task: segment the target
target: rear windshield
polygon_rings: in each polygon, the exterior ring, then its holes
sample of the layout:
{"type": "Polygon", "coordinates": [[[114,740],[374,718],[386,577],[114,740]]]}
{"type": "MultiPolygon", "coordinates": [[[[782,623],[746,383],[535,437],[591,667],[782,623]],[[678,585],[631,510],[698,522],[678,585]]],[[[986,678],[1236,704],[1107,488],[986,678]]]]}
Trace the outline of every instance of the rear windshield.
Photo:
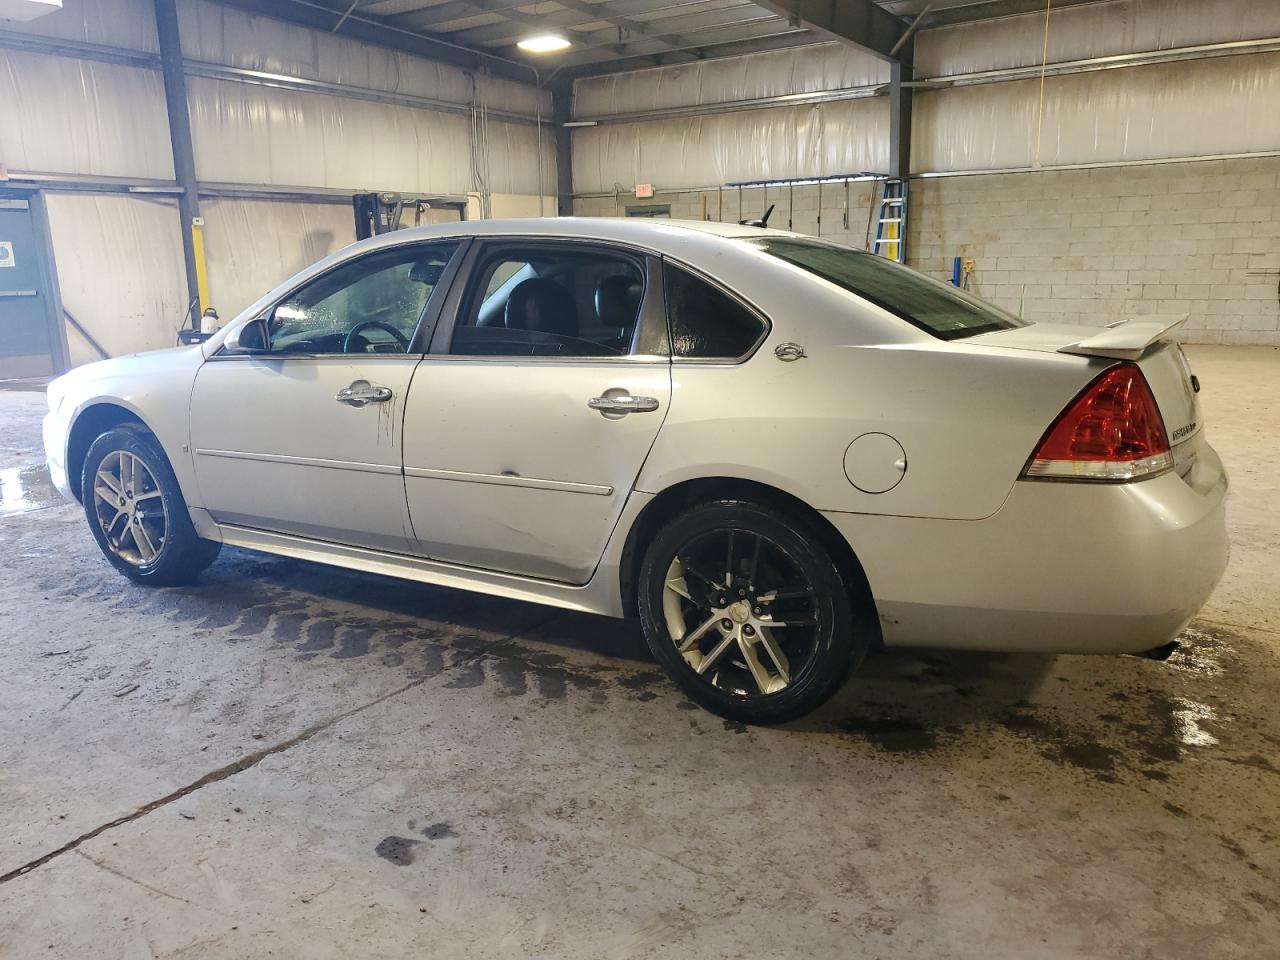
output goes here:
{"type": "Polygon", "coordinates": [[[949,340],[1026,325],[1026,321],[1005,312],[949,284],[941,282],[880,256],[822,241],[787,238],[754,238],[746,241],[771,255],[803,269],[866,299],[940,339],[949,340]]]}

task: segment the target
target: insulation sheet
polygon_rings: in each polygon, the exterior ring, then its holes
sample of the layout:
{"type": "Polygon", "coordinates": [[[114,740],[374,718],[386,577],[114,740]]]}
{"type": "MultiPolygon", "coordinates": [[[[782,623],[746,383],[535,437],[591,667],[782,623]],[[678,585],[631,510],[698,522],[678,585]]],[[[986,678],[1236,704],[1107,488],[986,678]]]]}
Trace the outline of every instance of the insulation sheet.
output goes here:
{"type": "Polygon", "coordinates": [[[312,263],[354,241],[354,216],[350,204],[335,204],[205,198],[200,207],[205,220],[205,240],[211,300],[222,321],[226,323],[268,291],[312,263]]]}
{"type": "Polygon", "coordinates": [[[153,53],[159,51],[154,19],[154,5],[152,0],[65,0],[62,9],[25,22],[0,21],[0,29],[63,40],[78,41],[153,53]]]}
{"type": "Polygon", "coordinates": [[[574,188],[578,193],[628,191],[635,183],[653,183],[664,189],[710,186],[735,181],[830,176],[888,169],[889,112],[887,98],[866,99],[629,124],[610,124],[573,131],[574,188]]]}
{"type": "MultiPolygon", "coordinates": [[[[205,0],[194,0],[180,4],[181,24],[185,56],[193,59],[267,72],[466,104],[473,99],[472,75],[453,66],[350,39],[339,33],[316,31],[205,0]]],[[[485,76],[477,76],[478,92],[494,108],[535,116],[541,96],[543,114],[550,115],[550,95],[533,87],[534,75],[530,70],[528,84],[485,76]]]]}
{"type": "MultiPolygon", "coordinates": [[[[1270,0],[1116,0],[1087,4],[1052,11],[1049,20],[1048,63],[1054,63],[1136,52],[1148,52],[1181,47],[1280,36],[1280,3],[1270,0]]],[[[916,76],[929,78],[1004,68],[1040,65],[1044,50],[1044,16],[1042,12],[922,31],[916,42],[916,76]]]]}
{"type": "MultiPolygon", "coordinates": [[[[49,193],[46,198],[60,292],[64,307],[111,356],[173,346],[185,318],[187,301],[178,209],[175,201],[117,195],[63,194],[49,193]]],[[[67,337],[73,366],[102,358],[69,323],[67,337]]]]}
{"type": "Polygon", "coordinates": [[[13,50],[0,50],[0,157],[12,171],[172,179],[173,171],[161,75],[158,71],[13,50]]]}
{"type": "Polygon", "coordinates": [[[1280,54],[1261,54],[1128,68],[1049,78],[1046,84],[1043,121],[1041,126],[1038,80],[965,87],[916,95],[914,113],[913,170],[931,172],[1032,167],[1036,160],[1037,129],[1040,137],[1039,165],[1044,166],[1151,160],[1280,150],[1280,54]]]}
{"type": "Polygon", "coordinates": [[[817,92],[889,82],[889,68],[884,61],[837,43],[649,70],[576,81],[574,116],[586,117],[754,99],[774,96],[817,92]]]}

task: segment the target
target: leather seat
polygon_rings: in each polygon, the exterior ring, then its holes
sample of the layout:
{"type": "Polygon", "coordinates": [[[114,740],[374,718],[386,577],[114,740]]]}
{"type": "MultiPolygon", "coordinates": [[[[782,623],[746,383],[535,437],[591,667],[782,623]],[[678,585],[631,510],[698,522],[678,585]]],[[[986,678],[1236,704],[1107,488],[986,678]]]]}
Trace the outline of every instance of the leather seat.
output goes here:
{"type": "Polygon", "coordinates": [[[521,282],[512,290],[505,308],[504,319],[507,327],[564,336],[577,337],[579,329],[573,297],[564,287],[552,280],[543,278],[530,278],[521,282]]]}
{"type": "Polygon", "coordinates": [[[640,280],[624,275],[608,276],[599,282],[595,293],[594,304],[600,325],[606,327],[629,329],[634,325],[643,290],[640,280]]]}

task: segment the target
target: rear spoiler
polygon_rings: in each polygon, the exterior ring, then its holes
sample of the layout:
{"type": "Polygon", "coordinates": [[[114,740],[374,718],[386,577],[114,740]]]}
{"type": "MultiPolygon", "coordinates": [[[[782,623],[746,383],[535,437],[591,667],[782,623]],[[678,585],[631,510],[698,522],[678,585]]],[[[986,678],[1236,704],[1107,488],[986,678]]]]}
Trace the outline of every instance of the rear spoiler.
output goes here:
{"type": "Polygon", "coordinates": [[[1093,336],[1059,348],[1058,352],[1088,356],[1103,357],[1124,360],[1137,360],[1153,343],[1168,339],[1188,320],[1188,314],[1168,316],[1151,316],[1140,319],[1126,319],[1110,324],[1101,332],[1093,336]]]}

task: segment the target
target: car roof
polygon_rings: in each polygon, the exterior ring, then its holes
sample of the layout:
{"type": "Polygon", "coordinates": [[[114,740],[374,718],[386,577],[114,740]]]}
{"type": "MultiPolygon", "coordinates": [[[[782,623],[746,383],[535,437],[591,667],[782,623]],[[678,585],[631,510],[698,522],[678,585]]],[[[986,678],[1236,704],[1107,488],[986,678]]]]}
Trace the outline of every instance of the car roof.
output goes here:
{"type": "Polygon", "coordinates": [[[686,252],[692,246],[721,246],[721,240],[773,236],[797,236],[789,232],[735,224],[706,221],[611,217],[547,217],[474,220],[403,229],[362,242],[371,246],[395,245],[434,238],[465,236],[497,236],[590,239],[630,243],[665,253],[686,252]]]}

